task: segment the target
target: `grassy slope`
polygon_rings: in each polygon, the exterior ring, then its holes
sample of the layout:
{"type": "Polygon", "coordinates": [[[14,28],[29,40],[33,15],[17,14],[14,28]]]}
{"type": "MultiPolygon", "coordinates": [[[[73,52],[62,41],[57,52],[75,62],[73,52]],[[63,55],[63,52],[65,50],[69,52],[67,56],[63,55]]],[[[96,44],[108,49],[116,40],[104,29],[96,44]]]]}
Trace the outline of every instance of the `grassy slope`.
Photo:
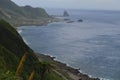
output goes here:
{"type": "MultiPolygon", "coordinates": [[[[30,48],[25,44],[20,36],[15,29],[10,26],[9,23],[5,22],[4,20],[0,20],[0,70],[4,70],[7,71],[5,70],[9,71],[8,70],[15,73],[17,67],[21,58],[24,54],[24,53],[28,53],[22,69],[19,75],[21,77],[25,79],[23,80],[27,80],[28,78],[28,77],[33,70],[35,71],[34,80],[39,80],[40,78],[40,70],[39,68],[40,66],[34,63],[39,63],[39,61],[36,56],[30,48]]],[[[45,77],[46,75],[45,80],[63,80],[62,78],[55,73],[53,72],[50,73],[45,75],[45,77]]],[[[1,79],[1,75],[0,77],[1,79]]]]}
{"type": "Polygon", "coordinates": [[[43,21],[40,20],[46,19],[44,20],[47,21],[51,18],[50,17],[44,9],[40,8],[35,8],[28,6],[21,7],[14,3],[13,1],[9,0],[0,0],[0,17],[5,20],[9,22],[11,24],[15,26],[29,24],[41,24],[39,23],[43,21]]]}

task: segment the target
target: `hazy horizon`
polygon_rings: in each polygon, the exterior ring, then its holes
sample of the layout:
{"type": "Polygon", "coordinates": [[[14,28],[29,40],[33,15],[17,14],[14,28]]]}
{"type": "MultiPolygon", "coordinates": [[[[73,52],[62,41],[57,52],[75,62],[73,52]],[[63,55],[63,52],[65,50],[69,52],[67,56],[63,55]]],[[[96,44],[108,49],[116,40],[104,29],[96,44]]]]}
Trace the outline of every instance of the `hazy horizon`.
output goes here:
{"type": "Polygon", "coordinates": [[[33,7],[37,7],[48,8],[55,8],[70,9],[80,9],[95,10],[120,10],[120,4],[119,6],[120,0],[23,0],[25,1],[21,0],[11,0],[13,1],[17,4],[21,6],[29,5],[33,7]]]}

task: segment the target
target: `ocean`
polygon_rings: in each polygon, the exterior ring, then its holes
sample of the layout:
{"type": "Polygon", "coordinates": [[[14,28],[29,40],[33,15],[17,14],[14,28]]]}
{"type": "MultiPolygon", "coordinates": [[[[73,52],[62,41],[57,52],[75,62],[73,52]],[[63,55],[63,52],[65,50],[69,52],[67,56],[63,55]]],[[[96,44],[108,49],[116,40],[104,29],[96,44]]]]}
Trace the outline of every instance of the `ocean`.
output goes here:
{"type": "MultiPolygon", "coordinates": [[[[36,52],[56,57],[56,59],[55,59],[75,68],[80,68],[80,71],[89,75],[93,77],[98,77],[102,79],[100,80],[120,80],[120,11],[107,11],[87,10],[68,10],[68,14],[69,12],[70,16],[66,17],[75,22],[69,23],[65,22],[67,21],[59,22],[54,22],[49,24],[45,26],[24,26],[18,27],[18,29],[25,42],[36,52]],[[78,22],[79,18],[83,20],[83,22],[78,22]]],[[[54,15],[61,15],[63,14],[63,10],[47,10],[49,14],[54,15]]]]}

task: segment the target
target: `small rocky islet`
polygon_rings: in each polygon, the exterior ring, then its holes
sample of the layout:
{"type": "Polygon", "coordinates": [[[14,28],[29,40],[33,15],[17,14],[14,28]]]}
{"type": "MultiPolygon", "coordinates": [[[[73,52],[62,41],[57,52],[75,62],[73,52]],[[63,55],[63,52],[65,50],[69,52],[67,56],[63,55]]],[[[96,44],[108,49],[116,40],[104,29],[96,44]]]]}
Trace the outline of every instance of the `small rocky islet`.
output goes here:
{"type": "MultiPolygon", "coordinates": [[[[34,8],[30,6],[28,6],[20,7],[10,0],[0,0],[0,38],[1,36],[0,43],[0,76],[0,80],[5,80],[3,79],[10,80],[33,80],[40,80],[38,79],[45,80],[100,80],[97,78],[90,78],[88,75],[80,73],[77,69],[72,68],[68,66],[64,63],[59,62],[54,60],[54,58],[46,55],[36,53],[24,42],[22,38],[14,27],[16,26],[25,25],[38,25],[45,24],[49,22],[53,22],[50,20],[54,20],[54,18],[48,15],[44,9],[40,8],[34,8]],[[9,7],[10,6],[12,7],[9,7]],[[11,26],[12,25],[14,26],[11,26]]],[[[65,16],[69,16],[69,14],[65,12],[65,16]]]]}

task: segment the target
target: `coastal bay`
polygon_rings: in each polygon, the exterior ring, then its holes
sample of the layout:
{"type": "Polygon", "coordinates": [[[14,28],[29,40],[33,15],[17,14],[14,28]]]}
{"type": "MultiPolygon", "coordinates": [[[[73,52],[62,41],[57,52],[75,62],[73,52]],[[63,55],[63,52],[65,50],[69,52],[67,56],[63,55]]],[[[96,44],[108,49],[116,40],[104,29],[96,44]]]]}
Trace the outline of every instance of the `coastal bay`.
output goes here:
{"type": "Polygon", "coordinates": [[[80,11],[81,14],[77,16],[75,15],[72,16],[71,20],[76,21],[72,23],[63,22],[51,23],[46,26],[42,26],[40,27],[36,26],[32,26],[28,28],[27,26],[23,26],[18,29],[23,30],[21,33],[22,36],[28,44],[35,52],[53,56],[56,57],[55,60],[65,63],[70,66],[75,67],[73,68],[79,69],[79,67],[83,74],[84,73],[90,75],[92,75],[92,77],[98,77],[105,80],[109,79],[110,80],[119,80],[119,75],[118,77],[119,71],[119,46],[119,23],[118,23],[120,19],[117,16],[119,15],[119,12],[110,12],[114,14],[112,14],[108,16],[106,11],[104,12],[105,13],[101,12],[101,16],[103,13],[104,15],[101,17],[102,16],[98,17],[97,15],[100,14],[99,12],[93,12],[95,15],[91,15],[92,12],[90,11],[91,12],[85,11],[85,12],[80,11]],[[76,22],[80,17],[84,20],[82,23],[76,22]],[[108,17],[108,18],[112,18],[108,20],[105,18],[108,17]],[[116,15],[117,19],[116,17],[113,21],[113,16],[114,18],[116,15]],[[106,13],[106,17],[105,16],[104,16],[106,13]],[[118,46],[118,47],[116,46],[117,44],[118,46]],[[111,42],[112,40],[112,44],[111,42]],[[114,62],[115,60],[115,64],[114,62]]]}

